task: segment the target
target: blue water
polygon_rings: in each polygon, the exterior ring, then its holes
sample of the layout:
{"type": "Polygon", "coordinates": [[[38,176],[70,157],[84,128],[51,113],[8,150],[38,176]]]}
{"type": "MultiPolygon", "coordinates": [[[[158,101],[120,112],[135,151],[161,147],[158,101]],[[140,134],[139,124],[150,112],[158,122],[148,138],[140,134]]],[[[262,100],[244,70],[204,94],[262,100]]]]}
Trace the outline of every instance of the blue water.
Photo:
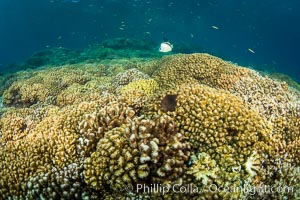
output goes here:
{"type": "Polygon", "coordinates": [[[166,37],[172,42],[180,42],[195,46],[202,52],[206,52],[237,63],[241,65],[250,66],[262,70],[283,72],[300,81],[299,47],[300,43],[300,0],[281,1],[275,0],[225,0],[211,0],[207,1],[197,0],[178,1],[156,0],[43,0],[0,0],[0,67],[15,62],[19,62],[27,58],[36,51],[41,50],[48,46],[52,47],[81,48],[91,44],[98,43],[106,39],[116,37],[143,38],[159,43],[166,37]],[[255,53],[251,53],[248,49],[252,49],[255,53]]]}

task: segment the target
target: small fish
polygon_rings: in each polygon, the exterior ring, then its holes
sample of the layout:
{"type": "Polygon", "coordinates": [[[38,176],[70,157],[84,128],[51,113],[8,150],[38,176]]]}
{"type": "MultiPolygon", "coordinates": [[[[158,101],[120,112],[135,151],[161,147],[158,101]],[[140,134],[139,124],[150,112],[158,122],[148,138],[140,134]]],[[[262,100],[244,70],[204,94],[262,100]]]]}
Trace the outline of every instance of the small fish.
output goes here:
{"type": "Polygon", "coordinates": [[[62,36],[58,36],[57,39],[58,40],[62,39],[62,36]]]}
{"type": "Polygon", "coordinates": [[[255,51],[250,48],[248,48],[248,51],[254,54],[255,54],[255,51]]]}
{"type": "Polygon", "coordinates": [[[218,27],[213,25],[212,27],[211,25],[212,28],[218,30],[220,28],[218,27]]]}
{"type": "Polygon", "coordinates": [[[160,44],[159,52],[164,52],[162,53],[171,52],[173,48],[173,45],[169,42],[164,42],[160,44]]]}
{"type": "Polygon", "coordinates": [[[123,27],[119,27],[120,30],[124,30],[124,28],[123,27]]]}
{"type": "Polygon", "coordinates": [[[164,112],[170,112],[168,111],[172,112],[176,110],[177,99],[178,95],[176,94],[168,94],[162,99],[161,104],[161,110],[164,112]]]}
{"type": "Polygon", "coordinates": [[[194,36],[191,32],[190,37],[193,38],[194,38],[194,36]]]}

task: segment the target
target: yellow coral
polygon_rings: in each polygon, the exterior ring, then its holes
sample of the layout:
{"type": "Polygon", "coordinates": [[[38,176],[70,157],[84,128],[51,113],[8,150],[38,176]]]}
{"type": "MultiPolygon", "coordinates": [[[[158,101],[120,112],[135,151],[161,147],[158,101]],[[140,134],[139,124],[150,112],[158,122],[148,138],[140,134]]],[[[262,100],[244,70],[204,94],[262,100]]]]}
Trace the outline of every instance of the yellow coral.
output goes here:
{"type": "Polygon", "coordinates": [[[121,94],[125,96],[128,94],[126,93],[133,91],[140,92],[146,95],[150,95],[154,94],[154,92],[158,90],[158,86],[157,82],[153,79],[141,79],[133,82],[131,82],[127,85],[121,88],[121,94]]]}

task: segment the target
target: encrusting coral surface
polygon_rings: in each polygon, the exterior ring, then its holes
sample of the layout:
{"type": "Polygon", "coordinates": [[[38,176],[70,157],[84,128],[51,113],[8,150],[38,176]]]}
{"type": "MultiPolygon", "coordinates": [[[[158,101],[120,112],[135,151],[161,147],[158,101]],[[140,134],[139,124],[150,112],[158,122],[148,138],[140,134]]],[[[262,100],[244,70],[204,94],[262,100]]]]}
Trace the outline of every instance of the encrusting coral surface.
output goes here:
{"type": "Polygon", "coordinates": [[[123,58],[103,62],[72,64],[53,67],[46,66],[36,70],[16,73],[6,86],[2,96],[3,106],[0,117],[0,199],[189,199],[296,199],[300,199],[300,92],[287,84],[262,75],[253,70],[235,65],[208,54],[176,54],[140,62],[136,59],[133,64],[124,64],[123,58]],[[163,194],[158,190],[146,192],[139,190],[139,185],[169,187],[169,191],[163,194]],[[189,187],[189,191],[178,192],[178,186],[189,187]],[[260,189],[267,187],[277,189],[271,192],[260,189]]]}

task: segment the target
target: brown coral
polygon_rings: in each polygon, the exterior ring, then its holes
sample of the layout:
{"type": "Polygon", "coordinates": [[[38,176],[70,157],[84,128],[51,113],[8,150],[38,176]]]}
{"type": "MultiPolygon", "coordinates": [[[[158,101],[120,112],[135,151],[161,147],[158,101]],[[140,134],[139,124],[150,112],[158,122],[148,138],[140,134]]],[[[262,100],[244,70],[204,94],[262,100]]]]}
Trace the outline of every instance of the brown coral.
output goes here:
{"type": "Polygon", "coordinates": [[[83,180],[82,166],[75,163],[69,165],[62,168],[53,167],[46,173],[40,173],[39,175],[31,177],[26,184],[27,191],[26,195],[26,199],[35,199],[39,198],[48,199],[87,199],[85,198],[92,199],[98,199],[102,196],[100,194],[92,191],[85,187],[83,180]]]}
{"type": "Polygon", "coordinates": [[[249,69],[239,67],[207,54],[192,54],[190,55],[175,55],[163,58],[152,66],[147,75],[135,69],[127,71],[115,77],[101,77],[107,73],[115,74],[119,70],[131,68],[139,64],[117,60],[112,62],[120,62],[109,69],[103,65],[87,64],[60,67],[51,69],[42,69],[36,72],[20,73],[20,79],[7,90],[4,97],[7,105],[29,107],[31,108],[7,108],[1,116],[0,123],[0,169],[0,198],[5,199],[60,198],[71,199],[90,198],[94,199],[133,198],[182,199],[236,199],[249,197],[248,193],[241,191],[250,185],[254,187],[263,184],[274,186],[294,186],[295,194],[256,194],[256,198],[299,198],[299,178],[297,168],[300,162],[300,130],[299,93],[289,88],[285,82],[281,83],[260,75],[249,69]],[[145,194],[125,193],[125,186],[131,184],[135,189],[137,183],[171,185],[178,184],[188,184],[200,188],[213,184],[217,187],[237,187],[241,189],[233,192],[203,192],[199,194],[172,194],[162,195],[158,193],[145,194]],[[156,90],[148,90],[149,75],[159,66],[154,77],[161,87],[156,90]],[[119,97],[109,94],[110,91],[117,92],[114,87],[126,91],[119,97]],[[140,87],[139,83],[146,83],[146,87],[140,87]],[[117,82],[111,87],[112,79],[117,82]],[[133,82],[136,77],[139,81],[133,82]],[[187,82],[191,84],[180,85],[187,82]],[[146,90],[150,92],[145,95],[146,90]]]}
{"type": "Polygon", "coordinates": [[[125,126],[115,128],[105,133],[104,137],[100,140],[97,146],[97,150],[85,161],[85,167],[84,174],[85,180],[92,188],[104,190],[107,187],[113,190],[122,192],[127,184],[131,184],[134,188],[137,183],[144,183],[150,181],[157,183],[172,184],[170,183],[181,182],[181,176],[184,172],[186,167],[184,162],[188,160],[189,154],[189,145],[183,141],[185,140],[180,133],[177,133],[175,125],[168,116],[163,116],[153,120],[139,118],[135,118],[125,126]]]}
{"type": "MultiPolygon", "coordinates": [[[[48,98],[52,98],[56,99],[56,96],[63,90],[75,84],[82,86],[91,80],[92,77],[96,79],[97,76],[101,76],[103,73],[103,69],[96,66],[94,70],[88,70],[88,72],[82,71],[88,67],[86,66],[80,66],[77,68],[74,66],[70,66],[66,65],[61,67],[53,68],[45,68],[31,74],[20,74],[19,80],[13,83],[8,89],[4,91],[3,98],[3,103],[9,106],[24,107],[28,107],[34,104],[38,103],[42,103],[46,102],[48,98]],[[29,78],[23,77],[24,76],[29,76],[29,78]],[[94,72],[97,71],[98,73],[94,72]]],[[[60,98],[66,101],[66,104],[75,99],[74,98],[64,95],[60,98]]],[[[75,94],[72,96],[76,96],[76,92],[75,94]]],[[[68,91],[72,91],[71,89],[68,91]]]]}
{"type": "MultiPolygon", "coordinates": [[[[85,182],[93,188],[98,189],[104,190],[107,186],[112,189],[116,191],[124,192],[125,187],[127,184],[131,184],[137,181],[137,168],[139,160],[139,153],[138,149],[131,148],[124,134],[124,128],[116,128],[112,130],[107,132],[104,137],[98,142],[97,149],[90,157],[85,160],[85,165],[84,176],[85,182]]],[[[142,170],[141,166],[139,170],[142,170]]]]}
{"type": "Polygon", "coordinates": [[[105,132],[112,129],[123,125],[129,123],[134,116],[135,115],[135,111],[124,103],[115,100],[111,101],[97,112],[91,114],[87,114],[84,120],[79,124],[79,128],[81,136],[79,139],[79,147],[78,145],[79,150],[84,157],[89,156],[91,152],[95,151],[98,141],[103,137],[105,132]]]}
{"type": "MultiPolygon", "coordinates": [[[[239,186],[240,182],[249,179],[252,184],[257,184],[260,180],[265,178],[263,172],[255,174],[249,170],[255,168],[250,166],[250,158],[256,151],[260,158],[271,154],[271,144],[276,140],[270,139],[271,125],[263,116],[260,116],[258,112],[245,105],[240,99],[230,93],[218,90],[202,85],[183,85],[176,90],[164,92],[167,94],[177,94],[177,103],[175,111],[167,113],[176,121],[176,125],[180,133],[185,136],[196,154],[200,153],[204,153],[208,155],[211,161],[210,165],[214,166],[211,170],[215,172],[212,178],[214,183],[221,187],[227,185],[233,187],[239,186]],[[248,168],[241,168],[241,166],[248,166],[248,168]]],[[[159,95],[157,101],[153,107],[157,115],[162,113],[160,104],[165,95],[159,95]]],[[[190,173],[196,175],[203,172],[200,165],[199,171],[194,167],[190,168],[190,173]]],[[[258,159],[255,164],[256,170],[262,166],[263,159],[258,159]]],[[[225,198],[226,194],[222,192],[218,198],[225,198]]],[[[208,180],[207,179],[202,183],[202,177],[200,179],[199,187],[208,180]]],[[[145,110],[145,113],[151,113],[155,115],[151,109],[149,111],[145,110]]],[[[237,192],[237,196],[242,195],[237,192]]]]}
{"type": "Polygon", "coordinates": [[[299,103],[300,94],[296,91],[288,87],[286,83],[275,81],[267,77],[263,77],[252,70],[249,77],[245,77],[236,82],[234,86],[229,91],[242,99],[244,103],[250,105],[252,109],[257,110],[261,115],[265,116],[272,125],[273,136],[277,141],[274,147],[275,151],[272,153],[272,157],[289,155],[289,159],[298,164],[300,163],[300,159],[297,152],[299,148],[300,126],[300,101],[299,103]]]}
{"type": "MultiPolygon", "coordinates": [[[[0,172],[2,178],[0,182],[1,194],[3,199],[12,198],[19,198],[23,199],[32,188],[27,185],[28,181],[34,177],[41,177],[41,174],[51,174],[52,168],[62,169],[67,166],[75,163],[80,164],[81,162],[80,157],[77,151],[78,139],[78,131],[77,127],[80,119],[81,121],[84,114],[94,111],[99,106],[100,102],[94,103],[83,103],[72,107],[66,108],[58,112],[50,113],[42,119],[35,121],[37,124],[20,137],[2,137],[7,135],[8,128],[6,125],[0,130],[4,133],[0,139],[0,154],[1,160],[0,165],[1,169],[5,169],[0,172]]],[[[9,122],[15,127],[17,127],[18,122],[14,121],[15,122],[9,122]]],[[[44,179],[44,178],[38,181],[41,185],[44,179]]],[[[11,130],[17,131],[18,129],[15,128],[11,130]]],[[[4,117],[8,117],[11,115],[4,115],[4,117]]],[[[30,112],[26,114],[30,117],[30,112]]]]}
{"type": "MultiPolygon", "coordinates": [[[[238,149],[242,152],[245,147],[251,146],[258,141],[262,140],[269,132],[268,123],[256,112],[246,107],[245,106],[240,99],[228,93],[224,92],[202,85],[185,85],[172,92],[177,94],[177,105],[175,111],[170,113],[177,121],[177,126],[182,134],[184,134],[195,148],[200,148],[198,151],[205,152],[213,147],[215,148],[222,145],[229,144],[238,149]]],[[[160,105],[159,100],[156,107],[156,108],[160,114],[160,105]]]]}
{"type": "Polygon", "coordinates": [[[153,77],[159,84],[162,89],[168,89],[173,88],[184,83],[192,83],[194,84],[199,83],[208,85],[215,88],[227,89],[232,87],[236,81],[243,77],[248,77],[248,69],[236,66],[230,63],[208,54],[175,54],[177,55],[167,56],[160,60],[159,64],[161,67],[155,72],[153,77]]]}
{"type": "Polygon", "coordinates": [[[24,197],[25,193],[26,184],[25,183],[31,176],[35,176],[39,173],[47,171],[52,166],[51,153],[46,141],[42,138],[28,138],[28,141],[23,140],[19,140],[15,142],[7,142],[0,150],[0,156],[1,160],[0,165],[1,169],[3,169],[0,173],[1,177],[0,188],[1,197],[5,199],[9,198],[24,197]]]}

